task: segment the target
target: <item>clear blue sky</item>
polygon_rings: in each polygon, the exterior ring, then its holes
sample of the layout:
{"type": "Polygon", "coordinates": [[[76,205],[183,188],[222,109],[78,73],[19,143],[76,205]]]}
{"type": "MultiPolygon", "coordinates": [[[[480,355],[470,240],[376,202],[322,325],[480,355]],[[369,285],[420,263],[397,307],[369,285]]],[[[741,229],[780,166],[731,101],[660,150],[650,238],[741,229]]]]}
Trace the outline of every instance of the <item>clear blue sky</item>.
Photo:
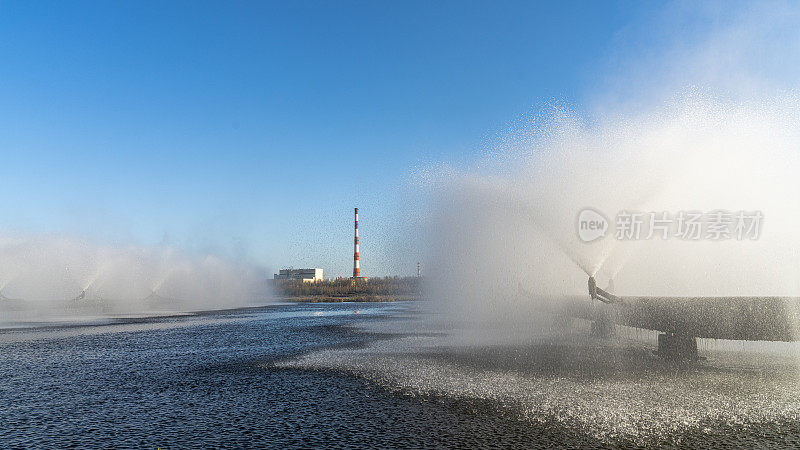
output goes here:
{"type": "Polygon", "coordinates": [[[616,33],[658,5],[623,2],[463,2],[275,2],[18,2],[0,1],[0,205],[0,230],[65,233],[113,243],[156,244],[165,241],[191,249],[240,249],[272,270],[282,265],[312,265],[326,267],[328,275],[348,275],[350,268],[352,206],[362,207],[364,244],[363,266],[368,276],[413,272],[416,261],[411,253],[393,260],[377,230],[382,220],[399,221],[400,192],[415,167],[437,161],[469,160],[485,137],[537,104],[554,99],[580,103],[598,84],[598,71],[614,47],[616,33]]]}

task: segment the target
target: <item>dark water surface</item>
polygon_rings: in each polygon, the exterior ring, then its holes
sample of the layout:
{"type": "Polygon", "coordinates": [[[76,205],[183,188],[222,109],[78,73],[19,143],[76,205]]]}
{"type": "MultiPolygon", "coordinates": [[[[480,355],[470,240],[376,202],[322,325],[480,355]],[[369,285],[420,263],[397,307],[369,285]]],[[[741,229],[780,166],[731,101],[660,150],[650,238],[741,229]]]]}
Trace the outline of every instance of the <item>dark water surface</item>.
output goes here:
{"type": "MultiPolygon", "coordinates": [[[[503,394],[524,400],[527,394],[536,395],[525,407],[544,404],[562,396],[570,405],[624,415],[625,406],[596,404],[590,396],[599,389],[641,398],[636,388],[654,381],[649,366],[606,377],[585,371],[577,378],[558,356],[575,350],[547,347],[479,348],[465,352],[429,352],[419,356],[377,357],[367,349],[404,338],[363,332],[357,329],[409,315],[404,304],[299,304],[199,314],[194,316],[135,320],[114,324],[0,331],[0,447],[210,447],[298,447],[321,446],[346,447],[553,447],[678,446],[695,448],[725,445],[783,447],[800,445],[800,427],[791,414],[779,410],[755,426],[713,418],[699,427],[678,427],[639,440],[589,431],[586,420],[570,424],[570,417],[581,417],[582,412],[556,419],[545,415],[526,418],[501,404],[512,404],[503,394]],[[476,390],[483,370],[500,370],[503,375],[483,381],[489,390],[468,395],[447,395],[465,387],[476,390]],[[401,389],[396,386],[429,383],[437,389],[401,389]],[[541,373],[531,361],[548,361],[546,373],[541,373]]],[[[740,390],[742,383],[753,384],[772,379],[770,374],[730,375],[713,367],[672,377],[687,385],[718,380],[710,389],[740,390]]],[[[765,400],[758,411],[778,405],[791,410],[792,396],[765,400]]],[[[776,383],[774,388],[793,391],[793,380],[776,383]]],[[[668,393],[678,405],[695,400],[668,393]]],[[[723,391],[708,398],[718,402],[729,402],[723,391]]],[[[745,400],[753,403],[764,395],[757,390],[745,400]]],[[[574,354],[567,359],[578,362],[587,355],[574,354]]],[[[674,406],[661,416],[670,421],[674,406]]]]}
{"type": "Polygon", "coordinates": [[[0,447],[87,446],[119,447],[252,446],[399,446],[521,444],[530,434],[523,423],[447,404],[393,395],[358,378],[327,371],[313,371],[271,368],[271,361],[320,348],[363,344],[373,337],[357,334],[337,325],[370,320],[380,314],[390,313],[394,305],[313,305],[299,304],[205,314],[191,317],[155,319],[124,324],[50,329],[0,331],[0,447]]]}

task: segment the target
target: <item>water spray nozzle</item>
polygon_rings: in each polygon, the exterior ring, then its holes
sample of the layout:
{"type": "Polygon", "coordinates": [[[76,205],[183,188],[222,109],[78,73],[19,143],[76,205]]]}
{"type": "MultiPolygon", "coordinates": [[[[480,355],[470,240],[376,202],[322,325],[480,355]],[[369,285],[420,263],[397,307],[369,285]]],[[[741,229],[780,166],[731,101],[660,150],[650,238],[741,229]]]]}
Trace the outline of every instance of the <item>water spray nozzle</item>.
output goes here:
{"type": "Polygon", "coordinates": [[[596,299],[597,297],[597,287],[595,279],[593,276],[590,276],[588,280],[588,286],[589,292],[591,299],[596,299]]]}

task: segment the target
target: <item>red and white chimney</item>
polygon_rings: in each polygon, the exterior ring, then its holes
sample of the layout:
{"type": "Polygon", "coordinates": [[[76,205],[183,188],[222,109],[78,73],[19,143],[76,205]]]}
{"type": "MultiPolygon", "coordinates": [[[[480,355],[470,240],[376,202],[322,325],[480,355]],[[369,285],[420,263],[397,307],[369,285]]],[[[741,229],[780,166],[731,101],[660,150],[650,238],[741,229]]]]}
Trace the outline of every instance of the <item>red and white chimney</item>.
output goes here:
{"type": "Polygon", "coordinates": [[[355,230],[354,243],[354,259],[353,274],[353,278],[360,278],[359,253],[359,247],[358,224],[358,208],[355,208],[355,225],[354,232],[355,230]]]}

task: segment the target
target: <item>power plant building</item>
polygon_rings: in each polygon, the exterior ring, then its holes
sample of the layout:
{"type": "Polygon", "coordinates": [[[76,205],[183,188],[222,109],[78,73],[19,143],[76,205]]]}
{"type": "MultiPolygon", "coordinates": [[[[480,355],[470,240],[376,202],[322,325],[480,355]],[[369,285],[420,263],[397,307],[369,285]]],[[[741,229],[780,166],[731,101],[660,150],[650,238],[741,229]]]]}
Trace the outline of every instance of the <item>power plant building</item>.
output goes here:
{"type": "Polygon", "coordinates": [[[315,282],[323,280],[323,269],[319,268],[301,269],[294,269],[291,268],[287,269],[280,269],[278,274],[274,274],[274,280],[299,280],[305,282],[315,282]]]}

